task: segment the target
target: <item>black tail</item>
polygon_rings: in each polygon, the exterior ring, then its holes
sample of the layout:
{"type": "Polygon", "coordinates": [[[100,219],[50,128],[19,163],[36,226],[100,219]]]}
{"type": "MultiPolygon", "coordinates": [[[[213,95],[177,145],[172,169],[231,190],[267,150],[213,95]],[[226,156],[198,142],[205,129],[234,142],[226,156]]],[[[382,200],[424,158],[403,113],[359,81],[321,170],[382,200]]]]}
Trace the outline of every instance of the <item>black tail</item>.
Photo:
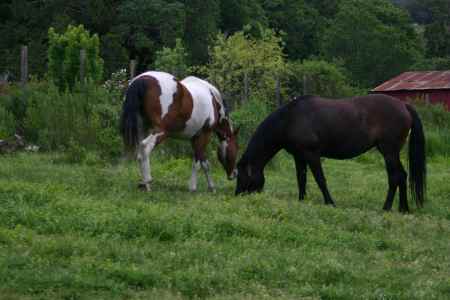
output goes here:
{"type": "Polygon", "coordinates": [[[407,108],[411,115],[413,120],[410,137],[408,158],[409,162],[409,170],[410,174],[409,179],[410,188],[413,199],[415,199],[417,207],[423,207],[426,191],[426,163],[425,140],[422,123],[415,109],[411,105],[407,104],[407,108]]]}
{"type": "Polygon", "coordinates": [[[120,129],[124,144],[127,151],[133,151],[136,147],[139,142],[139,130],[138,126],[141,126],[138,121],[138,117],[142,112],[142,100],[146,93],[148,85],[148,81],[144,78],[139,78],[134,81],[128,88],[126,94],[126,98],[123,104],[122,109],[122,113],[120,123],[120,129]]]}

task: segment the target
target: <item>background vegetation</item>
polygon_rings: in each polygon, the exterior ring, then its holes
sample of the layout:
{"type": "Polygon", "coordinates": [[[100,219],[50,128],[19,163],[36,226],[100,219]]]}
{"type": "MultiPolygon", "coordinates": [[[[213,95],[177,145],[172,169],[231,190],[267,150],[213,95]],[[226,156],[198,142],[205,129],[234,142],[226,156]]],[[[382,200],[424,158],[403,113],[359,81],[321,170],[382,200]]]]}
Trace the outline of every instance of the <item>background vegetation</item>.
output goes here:
{"type": "MultiPolygon", "coordinates": [[[[270,28],[278,34],[284,44],[283,52],[288,61],[319,58],[332,63],[339,62],[345,69],[352,84],[366,89],[371,88],[394,75],[436,58],[448,61],[450,54],[450,15],[449,2],[445,0],[378,0],[374,1],[352,0],[247,0],[243,1],[233,0],[188,1],[184,0],[108,0],[90,1],[86,0],[68,1],[57,0],[39,1],[11,0],[0,3],[0,74],[9,70],[16,80],[19,75],[19,48],[24,44],[29,46],[30,74],[41,77],[47,73],[47,64],[51,67],[51,61],[47,61],[47,50],[53,39],[48,37],[48,28],[53,26],[55,34],[62,34],[69,25],[81,25],[99,38],[100,55],[104,60],[104,80],[119,69],[127,67],[129,59],[138,59],[138,72],[153,67],[163,48],[174,48],[179,39],[186,49],[186,62],[188,66],[206,65],[210,60],[210,49],[215,42],[217,34],[221,32],[227,37],[242,30],[250,24],[249,34],[258,39],[262,31],[258,28],[270,28]]],[[[429,69],[434,69],[434,65],[427,65],[429,69]]]]}

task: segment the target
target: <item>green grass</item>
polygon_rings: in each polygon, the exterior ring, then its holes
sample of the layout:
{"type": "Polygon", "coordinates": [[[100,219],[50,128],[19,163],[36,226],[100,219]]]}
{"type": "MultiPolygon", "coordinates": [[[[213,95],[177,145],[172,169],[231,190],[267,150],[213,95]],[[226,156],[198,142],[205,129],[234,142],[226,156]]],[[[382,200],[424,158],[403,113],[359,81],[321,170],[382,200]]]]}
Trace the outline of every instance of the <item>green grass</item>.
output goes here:
{"type": "Polygon", "coordinates": [[[222,170],[215,164],[214,175],[218,189],[215,194],[208,193],[203,176],[200,182],[200,191],[194,194],[187,189],[191,163],[188,159],[166,159],[161,156],[153,158],[154,185],[151,194],[137,191],[138,172],[135,163],[124,163],[114,166],[65,164],[57,154],[24,154],[0,157],[0,299],[173,299],[196,298],[227,299],[450,299],[450,159],[441,157],[429,163],[428,201],[424,209],[408,215],[381,212],[387,188],[386,177],[381,158],[372,153],[353,161],[325,161],[324,167],[331,192],[337,202],[338,208],[325,207],[316,183],[308,176],[308,197],[303,203],[297,202],[297,189],[293,162],[283,154],[267,171],[265,191],[261,194],[244,197],[233,197],[235,183],[227,181],[222,170]]]}

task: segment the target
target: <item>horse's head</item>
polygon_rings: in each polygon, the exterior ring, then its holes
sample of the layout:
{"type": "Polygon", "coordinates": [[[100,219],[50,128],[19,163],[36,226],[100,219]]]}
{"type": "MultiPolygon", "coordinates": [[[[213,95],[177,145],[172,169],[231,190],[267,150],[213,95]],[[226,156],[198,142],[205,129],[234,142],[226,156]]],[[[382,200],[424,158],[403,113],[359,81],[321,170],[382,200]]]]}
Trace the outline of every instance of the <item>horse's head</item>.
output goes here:
{"type": "Polygon", "coordinates": [[[233,130],[228,120],[225,118],[219,122],[218,127],[216,131],[220,141],[217,151],[218,159],[222,165],[226,172],[229,180],[233,180],[237,174],[236,163],[238,151],[238,147],[237,136],[239,132],[239,128],[233,130]]]}
{"type": "Polygon", "coordinates": [[[235,196],[244,193],[250,193],[259,192],[263,189],[265,181],[264,175],[261,169],[257,168],[249,163],[241,160],[238,164],[237,185],[236,184],[235,196]]]}

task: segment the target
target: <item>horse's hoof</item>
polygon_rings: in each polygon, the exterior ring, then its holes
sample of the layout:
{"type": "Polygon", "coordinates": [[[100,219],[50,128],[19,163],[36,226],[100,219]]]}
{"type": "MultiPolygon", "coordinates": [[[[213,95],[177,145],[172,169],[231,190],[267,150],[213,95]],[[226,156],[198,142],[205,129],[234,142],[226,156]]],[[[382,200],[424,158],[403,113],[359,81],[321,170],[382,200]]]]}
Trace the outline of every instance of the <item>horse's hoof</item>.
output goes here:
{"type": "Polygon", "coordinates": [[[139,183],[138,185],[138,189],[142,191],[147,192],[151,191],[150,183],[139,183]]]}

